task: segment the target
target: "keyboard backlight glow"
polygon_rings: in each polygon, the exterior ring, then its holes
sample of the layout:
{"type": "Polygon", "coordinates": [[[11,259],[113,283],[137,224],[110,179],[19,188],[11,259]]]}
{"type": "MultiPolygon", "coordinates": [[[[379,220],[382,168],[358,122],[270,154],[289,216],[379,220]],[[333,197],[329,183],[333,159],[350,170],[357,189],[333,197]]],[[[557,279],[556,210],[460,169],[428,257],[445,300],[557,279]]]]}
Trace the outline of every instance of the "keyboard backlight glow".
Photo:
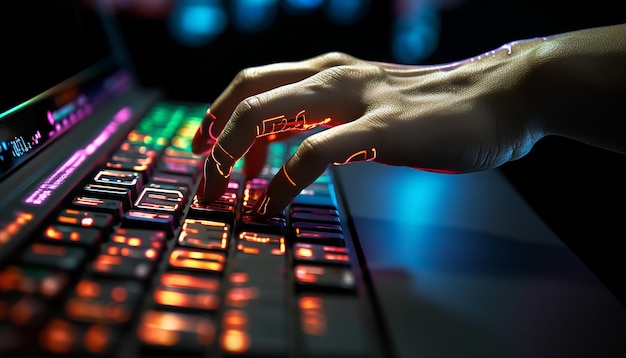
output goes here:
{"type": "Polygon", "coordinates": [[[223,331],[220,339],[220,345],[222,349],[226,352],[230,353],[239,354],[245,352],[249,349],[250,345],[250,338],[247,332],[240,330],[232,329],[228,329],[223,331]]]}
{"type": "Polygon", "coordinates": [[[63,185],[80,166],[100,147],[118,130],[119,126],[126,122],[132,115],[132,110],[128,107],[124,107],[114,115],[113,119],[93,141],[84,148],[78,150],[54,172],[40,183],[36,190],[25,198],[23,202],[30,205],[39,206],[43,204],[59,187],[63,185]]]}

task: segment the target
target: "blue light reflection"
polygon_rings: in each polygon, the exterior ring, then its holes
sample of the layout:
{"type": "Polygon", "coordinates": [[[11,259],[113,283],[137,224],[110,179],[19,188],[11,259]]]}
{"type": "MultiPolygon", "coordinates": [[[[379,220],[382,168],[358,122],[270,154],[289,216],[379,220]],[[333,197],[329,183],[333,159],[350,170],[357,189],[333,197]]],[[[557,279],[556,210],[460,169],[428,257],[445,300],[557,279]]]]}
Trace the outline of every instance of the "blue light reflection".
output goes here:
{"type": "Polygon", "coordinates": [[[235,0],[231,2],[232,24],[239,31],[245,33],[254,33],[264,31],[272,25],[277,16],[278,10],[278,0],[235,0]]]}
{"type": "Polygon", "coordinates": [[[177,41],[184,45],[192,47],[198,47],[206,45],[223,32],[227,24],[227,16],[219,1],[213,0],[179,0],[169,17],[168,21],[170,33],[177,41]]]}

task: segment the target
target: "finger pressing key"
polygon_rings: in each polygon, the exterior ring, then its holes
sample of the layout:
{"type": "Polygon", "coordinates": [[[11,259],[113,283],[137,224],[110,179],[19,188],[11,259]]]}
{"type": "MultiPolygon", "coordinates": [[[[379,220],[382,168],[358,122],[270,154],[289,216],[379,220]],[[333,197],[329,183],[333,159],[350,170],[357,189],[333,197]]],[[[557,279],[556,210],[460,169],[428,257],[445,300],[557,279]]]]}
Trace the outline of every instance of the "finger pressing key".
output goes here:
{"type": "MultiPolygon", "coordinates": [[[[377,142],[378,138],[374,127],[356,121],[334,127],[306,138],[293,155],[287,161],[269,183],[264,195],[258,199],[255,206],[252,210],[253,214],[262,217],[272,217],[282,210],[297,195],[323,173],[330,164],[340,165],[362,161],[371,161],[378,160],[377,142]]],[[[361,122],[369,122],[365,120],[361,122]]]]}

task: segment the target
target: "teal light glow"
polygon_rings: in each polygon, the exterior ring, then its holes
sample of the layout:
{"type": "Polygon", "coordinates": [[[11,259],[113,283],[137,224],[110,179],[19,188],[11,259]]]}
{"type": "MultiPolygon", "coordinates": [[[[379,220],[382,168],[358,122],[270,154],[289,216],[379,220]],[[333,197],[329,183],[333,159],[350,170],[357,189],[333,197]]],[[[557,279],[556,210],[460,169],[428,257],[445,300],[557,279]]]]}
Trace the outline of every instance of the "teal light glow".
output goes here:
{"type": "Polygon", "coordinates": [[[234,0],[231,4],[233,26],[239,31],[245,33],[253,33],[262,31],[268,28],[273,24],[278,12],[278,0],[234,0]]]}
{"type": "Polygon", "coordinates": [[[219,1],[213,0],[179,0],[169,18],[169,24],[170,34],[178,41],[184,45],[192,47],[198,47],[206,45],[225,30],[228,21],[227,16],[219,1]]]}
{"type": "Polygon", "coordinates": [[[440,28],[440,20],[436,1],[405,0],[400,2],[396,11],[393,29],[392,51],[395,58],[400,62],[408,64],[416,64],[423,60],[433,53],[438,44],[440,28]]]}
{"type": "Polygon", "coordinates": [[[369,11],[370,1],[368,0],[328,0],[325,6],[325,10],[328,18],[334,23],[342,25],[353,25],[360,21],[365,14],[369,11]]]}
{"type": "Polygon", "coordinates": [[[284,3],[285,8],[289,12],[297,14],[302,14],[307,13],[319,7],[325,0],[286,0],[284,3]]]}

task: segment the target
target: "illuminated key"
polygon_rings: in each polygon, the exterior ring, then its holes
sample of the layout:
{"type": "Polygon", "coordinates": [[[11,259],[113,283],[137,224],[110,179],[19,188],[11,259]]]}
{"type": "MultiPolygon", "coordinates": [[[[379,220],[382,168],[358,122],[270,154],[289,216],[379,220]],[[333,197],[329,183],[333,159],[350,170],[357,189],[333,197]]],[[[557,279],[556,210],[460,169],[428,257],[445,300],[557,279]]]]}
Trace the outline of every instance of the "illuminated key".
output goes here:
{"type": "Polygon", "coordinates": [[[130,228],[117,228],[111,236],[111,242],[118,244],[122,244],[130,247],[147,248],[154,248],[160,250],[164,249],[168,235],[166,232],[157,230],[149,230],[130,228]]]}
{"type": "Polygon", "coordinates": [[[225,311],[222,317],[222,328],[220,332],[219,341],[220,348],[229,356],[260,357],[287,357],[289,350],[289,336],[287,332],[288,322],[285,308],[277,305],[263,305],[246,308],[231,308],[225,311]]]}
{"type": "Polygon", "coordinates": [[[101,230],[108,231],[113,227],[113,218],[110,214],[72,209],[65,209],[57,216],[56,221],[61,224],[85,227],[86,228],[96,228],[101,230]]]}
{"type": "Polygon", "coordinates": [[[223,271],[226,258],[224,254],[220,252],[216,252],[199,250],[195,250],[180,248],[173,250],[169,258],[169,263],[171,267],[212,272],[221,272],[223,271]]]}
{"type": "Polygon", "coordinates": [[[49,314],[47,306],[44,301],[32,295],[2,295],[0,298],[0,327],[3,327],[7,323],[13,326],[23,329],[32,329],[42,322],[45,317],[49,314]]]}
{"type": "Polygon", "coordinates": [[[172,213],[165,213],[149,212],[141,210],[135,210],[131,209],[124,215],[124,219],[122,223],[122,227],[146,229],[161,230],[168,233],[168,238],[172,235],[176,225],[177,225],[176,218],[172,213]]]}
{"type": "Polygon", "coordinates": [[[68,318],[77,321],[91,323],[97,323],[113,325],[122,325],[129,322],[138,303],[143,291],[142,287],[139,283],[132,281],[99,281],[84,279],[77,282],[75,288],[65,304],[64,309],[68,318]]]}
{"type": "Polygon", "coordinates": [[[119,336],[114,329],[106,325],[96,324],[86,324],[74,322],[61,318],[53,318],[45,324],[37,337],[36,342],[43,351],[50,353],[56,356],[72,356],[76,357],[99,356],[105,357],[109,355],[119,342],[119,336]]]}
{"type": "Polygon", "coordinates": [[[43,239],[44,241],[78,245],[88,248],[94,248],[102,242],[103,238],[102,232],[98,229],[72,226],[66,225],[60,225],[51,225],[46,228],[43,233],[43,239]]]}
{"type": "Polygon", "coordinates": [[[294,268],[294,272],[297,285],[302,288],[323,289],[346,290],[354,290],[356,287],[356,280],[354,275],[350,268],[336,266],[296,265],[294,268]]]}
{"type": "Polygon", "coordinates": [[[227,190],[219,199],[207,204],[201,204],[198,200],[197,196],[195,196],[189,210],[189,216],[192,217],[202,219],[224,220],[228,222],[233,222],[237,200],[237,193],[232,191],[227,190]]]}
{"type": "Polygon", "coordinates": [[[112,256],[120,256],[132,258],[137,259],[145,259],[154,261],[158,260],[161,256],[163,250],[152,247],[134,247],[123,244],[120,244],[113,242],[107,243],[101,246],[100,251],[101,253],[112,256]]]}
{"type": "Polygon", "coordinates": [[[120,161],[110,160],[104,165],[108,168],[121,171],[128,171],[140,173],[142,177],[142,182],[146,182],[152,173],[152,164],[144,164],[136,162],[120,161]]]}
{"type": "Polygon", "coordinates": [[[37,294],[47,298],[56,298],[68,286],[69,280],[69,275],[64,272],[40,267],[20,266],[6,266],[0,273],[0,292],[5,293],[14,293],[37,294]]]}
{"type": "Polygon", "coordinates": [[[85,196],[107,199],[116,200],[121,201],[125,211],[129,209],[133,199],[132,191],[128,188],[105,184],[90,183],[83,187],[83,192],[85,196]]]}
{"type": "Polygon", "coordinates": [[[94,176],[93,181],[98,184],[119,186],[130,189],[132,194],[133,199],[137,195],[141,187],[142,183],[142,177],[140,173],[136,172],[129,171],[107,170],[101,170],[94,176]]]}
{"type": "Polygon", "coordinates": [[[323,264],[329,264],[350,265],[350,259],[347,248],[336,246],[322,245],[303,243],[294,243],[293,250],[294,260],[302,262],[311,262],[323,264]]]}
{"type": "Polygon", "coordinates": [[[83,248],[41,243],[34,243],[25,249],[20,256],[20,263],[28,265],[52,268],[50,269],[72,272],[78,270],[84,262],[86,257],[86,252],[83,248]]]}
{"type": "Polygon", "coordinates": [[[294,230],[307,231],[329,232],[334,233],[342,233],[342,228],[340,224],[332,222],[310,222],[298,221],[293,223],[294,230]]]}
{"type": "Polygon", "coordinates": [[[132,279],[145,280],[150,277],[155,267],[155,261],[151,260],[139,259],[131,257],[116,255],[111,255],[104,253],[100,253],[91,264],[91,272],[99,277],[112,278],[132,279]]]}
{"type": "Polygon", "coordinates": [[[79,196],[73,199],[72,204],[75,207],[83,210],[97,212],[106,213],[112,215],[114,222],[117,223],[122,219],[124,208],[122,201],[116,200],[96,198],[97,197],[79,196]]]}
{"type": "Polygon", "coordinates": [[[221,250],[225,250],[228,248],[228,244],[230,232],[230,225],[224,222],[204,220],[194,219],[186,219],[183,224],[178,240],[179,245],[184,246],[204,249],[221,250]]]}
{"type": "Polygon", "coordinates": [[[218,292],[209,292],[198,290],[193,290],[164,286],[160,285],[155,288],[153,296],[155,303],[159,305],[179,308],[180,309],[186,309],[208,311],[215,311],[219,306],[220,301],[218,292]]]}
{"type": "MultiPolygon", "coordinates": [[[[285,238],[281,235],[260,233],[256,232],[244,231],[239,234],[237,245],[238,253],[250,255],[265,256],[282,256],[286,253],[285,244],[285,238]]],[[[281,258],[279,262],[283,262],[285,260],[281,258]]]]}
{"type": "Polygon", "coordinates": [[[135,203],[136,208],[154,211],[170,213],[179,216],[181,211],[184,195],[180,190],[175,190],[156,188],[144,188],[135,203]]]}
{"type": "Polygon", "coordinates": [[[343,234],[338,232],[326,232],[307,229],[305,228],[298,227],[293,229],[294,237],[296,242],[303,242],[315,244],[337,246],[345,246],[345,243],[343,234]]]}
{"type": "Polygon", "coordinates": [[[215,343],[216,335],[216,327],[214,321],[209,318],[196,315],[159,311],[148,311],[143,313],[137,328],[137,335],[141,343],[147,348],[156,348],[160,350],[170,349],[182,352],[204,352],[215,343]]]}

